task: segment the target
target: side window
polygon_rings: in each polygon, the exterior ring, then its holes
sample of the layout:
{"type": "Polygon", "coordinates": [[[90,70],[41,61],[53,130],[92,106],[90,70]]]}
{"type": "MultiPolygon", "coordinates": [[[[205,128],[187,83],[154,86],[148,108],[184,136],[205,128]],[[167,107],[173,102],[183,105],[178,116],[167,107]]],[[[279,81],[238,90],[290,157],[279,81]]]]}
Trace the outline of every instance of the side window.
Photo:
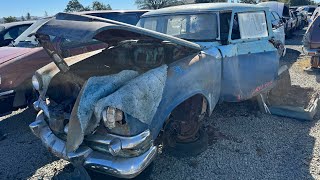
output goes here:
{"type": "Polygon", "coordinates": [[[18,26],[10,28],[4,36],[4,40],[9,39],[13,39],[13,40],[15,39],[27,29],[30,25],[24,25],[22,26],[18,26]]]}
{"type": "Polygon", "coordinates": [[[155,18],[148,18],[142,21],[144,21],[143,27],[150,30],[156,31],[157,29],[157,19],[155,18]]]}
{"type": "Polygon", "coordinates": [[[234,16],[233,22],[232,29],[231,39],[234,40],[239,39],[241,38],[240,34],[239,21],[238,17],[238,13],[237,12],[234,16]]]}
{"type": "Polygon", "coordinates": [[[240,37],[238,38],[245,39],[268,37],[268,31],[265,13],[263,11],[259,12],[251,12],[239,13],[234,17],[235,34],[237,34],[237,27],[239,27],[240,37]]]}
{"type": "Polygon", "coordinates": [[[223,12],[225,13],[220,13],[219,18],[220,16],[220,39],[222,44],[227,44],[229,32],[231,19],[231,12],[223,12]]]}

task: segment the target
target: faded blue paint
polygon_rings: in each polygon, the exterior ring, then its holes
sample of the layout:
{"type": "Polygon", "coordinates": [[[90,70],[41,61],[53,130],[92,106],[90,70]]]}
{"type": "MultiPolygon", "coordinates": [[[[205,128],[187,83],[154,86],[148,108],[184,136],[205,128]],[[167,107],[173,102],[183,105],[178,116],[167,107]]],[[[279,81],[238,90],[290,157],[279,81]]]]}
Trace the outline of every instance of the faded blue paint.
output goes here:
{"type": "Polygon", "coordinates": [[[276,79],[278,71],[279,63],[279,59],[277,51],[273,46],[268,40],[258,40],[260,41],[244,42],[223,46],[219,46],[224,58],[223,61],[222,86],[221,99],[225,101],[235,102],[244,100],[249,99],[256,95],[263,90],[272,84],[272,82],[276,79]]]}
{"type": "Polygon", "coordinates": [[[217,48],[215,48],[215,51],[212,49],[213,54],[208,54],[204,52],[190,56],[169,65],[168,72],[167,80],[165,86],[163,94],[163,98],[153,119],[149,127],[150,128],[154,138],[156,138],[164,123],[174,108],[180,104],[187,99],[197,94],[201,94],[207,99],[209,107],[209,111],[212,112],[216,104],[219,100],[220,95],[221,79],[221,59],[214,58],[219,56],[219,52],[217,48]],[[192,63],[192,60],[197,59],[199,57],[198,61],[192,63]]]}
{"type": "MultiPolygon", "coordinates": [[[[151,131],[154,139],[158,136],[159,132],[162,128],[164,123],[174,108],[194,95],[199,94],[205,97],[208,103],[209,110],[208,111],[210,115],[219,100],[228,101],[232,102],[245,100],[257,95],[270,86],[277,77],[279,58],[277,51],[269,41],[273,35],[270,19],[270,14],[267,8],[251,5],[215,3],[217,4],[200,5],[184,6],[184,8],[178,7],[167,8],[148,13],[143,16],[155,16],[167,13],[188,13],[198,8],[197,12],[204,11],[232,10],[232,13],[250,11],[265,11],[267,18],[269,36],[265,38],[230,40],[230,29],[228,45],[222,45],[217,42],[191,42],[159,33],[119,23],[115,24],[111,21],[101,20],[93,22],[100,26],[88,26],[90,32],[92,32],[91,38],[97,34],[96,29],[100,33],[108,33],[109,30],[119,30],[137,33],[137,39],[142,34],[153,39],[172,41],[180,45],[200,52],[174,62],[168,65],[168,73],[161,101],[154,117],[148,127],[151,131]]],[[[132,134],[138,134],[146,128],[146,124],[134,122],[140,121],[129,116],[127,120],[132,134]]],[[[51,22],[59,28],[60,22],[55,20],[51,22]]],[[[62,29],[58,32],[63,35],[70,32],[62,29]]],[[[69,27],[69,23],[65,23],[63,28],[69,27]]],[[[65,14],[59,16],[73,18],[65,14]]],[[[52,33],[53,32],[43,28],[41,34],[47,30],[52,33]]],[[[80,29],[87,25],[81,23],[80,29]]]]}

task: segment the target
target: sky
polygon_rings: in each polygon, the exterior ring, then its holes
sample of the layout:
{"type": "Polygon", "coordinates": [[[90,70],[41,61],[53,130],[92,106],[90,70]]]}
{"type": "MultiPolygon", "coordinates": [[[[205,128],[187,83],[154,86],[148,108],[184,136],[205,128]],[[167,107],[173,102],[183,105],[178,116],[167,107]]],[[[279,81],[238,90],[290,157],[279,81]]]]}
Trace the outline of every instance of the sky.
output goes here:
{"type": "MultiPolygon", "coordinates": [[[[69,1],[70,0],[1,0],[0,11],[0,18],[2,17],[13,16],[19,17],[24,16],[29,12],[32,16],[44,16],[46,10],[49,16],[54,15],[59,12],[62,12],[65,8],[69,1]]],[[[106,4],[110,4],[113,9],[137,9],[136,5],[134,4],[134,0],[98,0],[106,4]]],[[[79,0],[79,2],[85,6],[91,5],[94,0],[79,0]]]]}
{"type": "MultiPolygon", "coordinates": [[[[44,16],[45,12],[45,10],[48,14],[50,16],[54,15],[59,12],[62,12],[65,8],[69,0],[1,0],[0,13],[0,18],[2,17],[13,16],[19,17],[24,16],[29,12],[32,16],[44,16]]],[[[106,4],[110,4],[113,9],[125,9],[123,10],[132,9],[137,9],[136,5],[134,3],[135,0],[99,0],[102,2],[106,4]]],[[[85,6],[91,5],[94,0],[79,0],[79,2],[85,6]]],[[[320,0],[315,0],[316,2],[320,2],[320,0]]]]}

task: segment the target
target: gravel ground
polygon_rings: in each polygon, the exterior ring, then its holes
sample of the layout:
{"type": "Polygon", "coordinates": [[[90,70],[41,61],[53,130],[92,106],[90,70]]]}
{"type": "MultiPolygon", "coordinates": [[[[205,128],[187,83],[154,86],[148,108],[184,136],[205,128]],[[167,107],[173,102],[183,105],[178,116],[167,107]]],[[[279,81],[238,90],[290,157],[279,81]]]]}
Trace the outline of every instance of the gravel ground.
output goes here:
{"type": "MultiPolygon", "coordinates": [[[[144,179],[214,179],[320,179],[320,159],[319,155],[320,135],[320,113],[316,114],[314,121],[310,122],[300,121],[293,119],[268,115],[258,112],[251,102],[241,103],[224,103],[217,106],[211,117],[207,118],[206,124],[209,137],[209,149],[196,157],[180,158],[172,157],[164,152],[158,156],[150,172],[144,179]]],[[[7,138],[0,142],[0,179],[70,179],[69,174],[73,171],[73,167],[66,161],[55,158],[44,148],[39,140],[31,134],[28,126],[35,118],[34,110],[29,109],[22,109],[0,119],[0,130],[7,134],[7,138]]],[[[312,87],[320,91],[320,74],[303,72],[303,67],[308,65],[309,58],[301,55],[301,42],[303,31],[298,31],[292,39],[287,40],[287,55],[281,60],[281,64],[290,67],[290,72],[293,84],[305,87],[312,87]]],[[[95,179],[102,178],[96,175],[95,179]]]]}

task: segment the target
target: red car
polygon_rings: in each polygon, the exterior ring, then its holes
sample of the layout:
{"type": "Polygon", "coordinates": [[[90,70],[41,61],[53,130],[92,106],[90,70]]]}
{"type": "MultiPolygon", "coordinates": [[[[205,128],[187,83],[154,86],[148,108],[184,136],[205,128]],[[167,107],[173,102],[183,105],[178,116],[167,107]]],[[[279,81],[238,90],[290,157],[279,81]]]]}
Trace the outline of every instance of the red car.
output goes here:
{"type": "Polygon", "coordinates": [[[320,68],[320,27],[320,16],[319,16],[314,19],[314,20],[309,26],[304,37],[303,42],[303,49],[305,53],[306,54],[310,56],[311,56],[311,70],[320,68]]]}
{"type": "MultiPolygon", "coordinates": [[[[8,114],[12,111],[25,106],[33,102],[36,95],[33,92],[31,81],[31,79],[35,71],[40,68],[51,62],[50,58],[48,55],[38,43],[34,36],[28,36],[41,27],[41,26],[51,18],[47,18],[38,21],[31,26],[13,42],[13,47],[1,47],[0,50],[0,115],[8,114]]],[[[100,17],[135,25],[139,20],[141,15],[148,11],[146,10],[137,10],[133,11],[96,11],[82,12],[80,14],[100,17]]],[[[52,40],[55,41],[65,48],[62,54],[67,57],[86,52],[107,47],[107,44],[102,44],[95,41],[79,45],[66,41],[67,40],[61,41],[57,39],[52,40]]]]}

